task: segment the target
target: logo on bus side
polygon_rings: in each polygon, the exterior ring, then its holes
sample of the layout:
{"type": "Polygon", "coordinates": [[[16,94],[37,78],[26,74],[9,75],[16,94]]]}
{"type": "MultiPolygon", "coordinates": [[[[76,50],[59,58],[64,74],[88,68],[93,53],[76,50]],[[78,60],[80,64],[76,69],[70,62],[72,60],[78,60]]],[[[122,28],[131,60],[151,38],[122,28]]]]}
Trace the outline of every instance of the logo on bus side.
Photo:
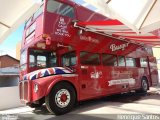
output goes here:
{"type": "Polygon", "coordinates": [[[87,36],[81,35],[80,38],[80,40],[82,40],[90,42],[97,44],[99,43],[99,40],[95,38],[93,38],[89,36],[87,36]]]}
{"type": "Polygon", "coordinates": [[[112,52],[120,50],[125,50],[129,45],[129,43],[124,43],[126,44],[115,45],[117,44],[111,44],[110,46],[110,50],[111,48],[112,52]]]}

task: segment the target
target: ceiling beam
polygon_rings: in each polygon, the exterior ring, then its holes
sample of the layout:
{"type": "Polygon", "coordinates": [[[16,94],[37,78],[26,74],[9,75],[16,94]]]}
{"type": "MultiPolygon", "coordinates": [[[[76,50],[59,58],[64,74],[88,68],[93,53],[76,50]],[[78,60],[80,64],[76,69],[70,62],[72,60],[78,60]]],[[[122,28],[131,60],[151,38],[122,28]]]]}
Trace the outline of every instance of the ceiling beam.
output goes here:
{"type": "Polygon", "coordinates": [[[0,22],[0,25],[2,25],[8,28],[12,28],[11,27],[2,22],[0,22]]]}

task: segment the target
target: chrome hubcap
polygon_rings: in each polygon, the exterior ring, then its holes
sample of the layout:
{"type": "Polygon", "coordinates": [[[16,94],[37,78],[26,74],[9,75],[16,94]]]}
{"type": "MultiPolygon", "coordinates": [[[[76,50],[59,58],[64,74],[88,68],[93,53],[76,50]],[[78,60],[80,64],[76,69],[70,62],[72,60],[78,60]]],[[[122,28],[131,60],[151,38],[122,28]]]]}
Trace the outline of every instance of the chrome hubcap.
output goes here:
{"type": "Polygon", "coordinates": [[[69,91],[65,89],[62,89],[58,91],[55,96],[55,101],[57,106],[61,108],[63,108],[67,106],[70,102],[70,95],[69,91]]]}

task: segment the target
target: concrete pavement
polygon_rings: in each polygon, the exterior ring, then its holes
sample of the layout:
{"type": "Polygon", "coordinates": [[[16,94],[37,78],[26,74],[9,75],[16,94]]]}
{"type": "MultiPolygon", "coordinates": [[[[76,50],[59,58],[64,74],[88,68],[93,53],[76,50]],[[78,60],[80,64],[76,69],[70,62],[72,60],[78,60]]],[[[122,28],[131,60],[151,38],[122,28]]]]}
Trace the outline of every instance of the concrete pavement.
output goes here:
{"type": "Polygon", "coordinates": [[[158,87],[156,88],[151,88],[150,91],[149,90],[147,94],[136,94],[134,93],[121,95],[117,95],[101,99],[86,101],[75,107],[73,111],[65,115],[60,116],[56,116],[51,114],[47,111],[46,107],[44,106],[41,108],[35,109],[27,107],[23,107],[2,111],[0,111],[0,114],[15,114],[17,115],[19,119],[28,119],[32,120],[32,119],[36,120],[41,119],[47,120],[52,119],[56,119],[56,120],[60,119],[71,120],[69,119],[80,120],[86,120],[84,119],[92,120],[96,119],[100,120],[107,119],[115,119],[117,118],[117,114],[159,114],[160,116],[160,88],[158,87]]]}

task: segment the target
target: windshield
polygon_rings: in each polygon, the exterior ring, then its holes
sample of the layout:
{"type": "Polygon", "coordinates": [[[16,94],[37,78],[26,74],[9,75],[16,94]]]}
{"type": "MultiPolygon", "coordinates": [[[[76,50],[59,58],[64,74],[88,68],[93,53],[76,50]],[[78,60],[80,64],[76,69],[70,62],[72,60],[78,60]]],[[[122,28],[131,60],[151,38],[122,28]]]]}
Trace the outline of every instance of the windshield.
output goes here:
{"type": "Polygon", "coordinates": [[[75,18],[74,9],[72,6],[62,3],[58,2],[54,0],[48,0],[47,5],[47,12],[54,13],[56,13],[60,15],[66,16],[71,18],[75,18]]]}
{"type": "Polygon", "coordinates": [[[56,67],[57,65],[57,61],[56,54],[53,52],[41,50],[30,50],[29,59],[29,67],[32,68],[43,68],[52,67],[56,67]]]}

